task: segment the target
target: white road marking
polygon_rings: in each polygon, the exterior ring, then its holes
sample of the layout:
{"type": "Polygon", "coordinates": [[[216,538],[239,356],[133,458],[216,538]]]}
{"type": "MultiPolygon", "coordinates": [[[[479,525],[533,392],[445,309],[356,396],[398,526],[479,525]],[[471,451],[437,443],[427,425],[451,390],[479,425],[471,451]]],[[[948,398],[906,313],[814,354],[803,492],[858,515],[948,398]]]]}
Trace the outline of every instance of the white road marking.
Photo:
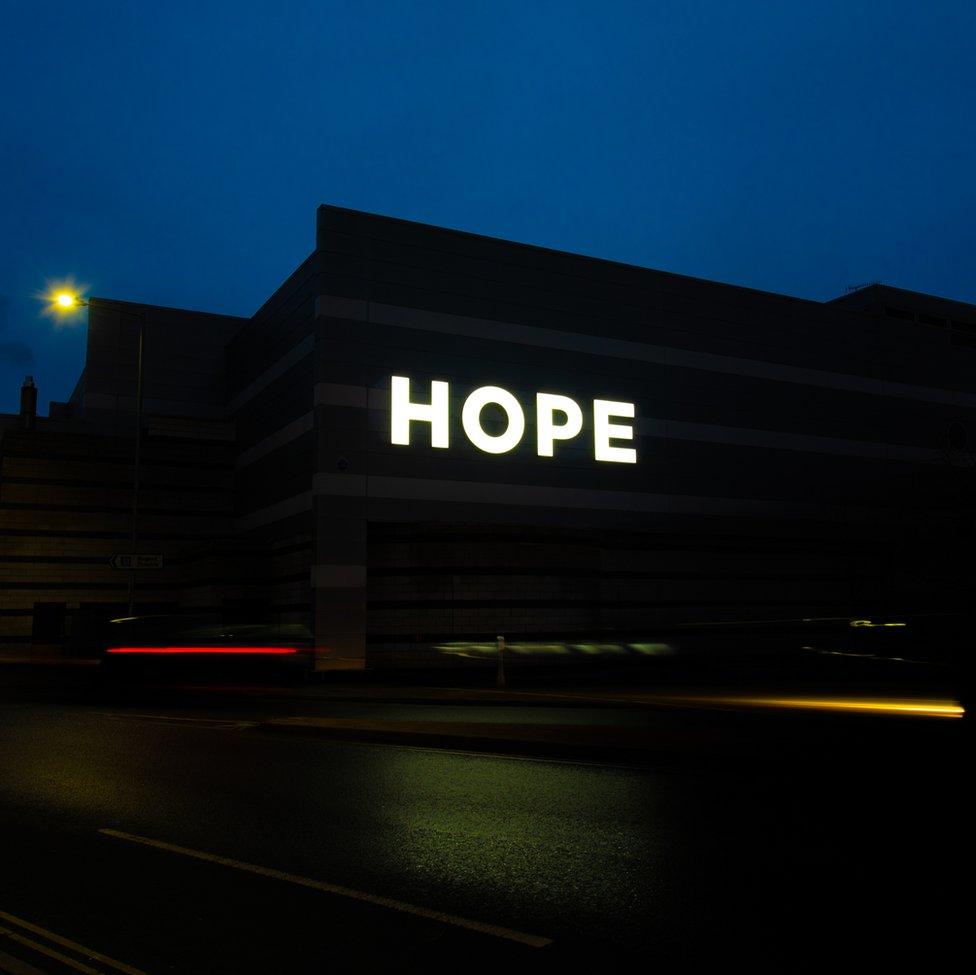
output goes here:
{"type": "MultiPolygon", "coordinates": [[[[128,975],[146,975],[142,971],[47,930],[37,925],[0,910],[0,920],[16,926],[72,951],[87,959],[128,975]]],[[[93,968],[48,947],[0,924],[0,934],[88,975],[103,975],[102,970],[93,968]]]]}
{"type": "Polygon", "coordinates": [[[178,726],[182,725],[207,727],[217,729],[224,729],[228,728],[239,729],[255,727],[258,722],[230,718],[220,719],[159,714],[138,714],[122,712],[93,712],[97,714],[115,720],[137,720],[144,723],[151,723],[178,726]]]}
{"type": "Polygon", "coordinates": [[[371,894],[214,854],[109,828],[103,828],[97,831],[104,835],[221,865],[393,910],[495,937],[520,943],[535,948],[541,948],[554,943],[552,939],[441,912],[389,898],[371,894]]]}
{"type": "Polygon", "coordinates": [[[0,970],[8,975],[45,975],[40,970],[18,958],[11,956],[0,950],[0,970]]]}

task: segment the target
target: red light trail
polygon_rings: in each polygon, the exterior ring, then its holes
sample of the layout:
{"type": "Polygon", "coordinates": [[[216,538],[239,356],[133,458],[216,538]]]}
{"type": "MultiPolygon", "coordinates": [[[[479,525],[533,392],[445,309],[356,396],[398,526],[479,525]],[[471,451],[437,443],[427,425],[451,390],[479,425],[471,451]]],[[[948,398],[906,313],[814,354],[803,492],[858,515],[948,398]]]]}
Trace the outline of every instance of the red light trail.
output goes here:
{"type": "Polygon", "coordinates": [[[106,652],[110,654],[200,654],[267,655],[295,655],[298,651],[294,648],[253,646],[231,647],[203,646],[151,646],[149,647],[121,647],[109,648],[106,652]]]}

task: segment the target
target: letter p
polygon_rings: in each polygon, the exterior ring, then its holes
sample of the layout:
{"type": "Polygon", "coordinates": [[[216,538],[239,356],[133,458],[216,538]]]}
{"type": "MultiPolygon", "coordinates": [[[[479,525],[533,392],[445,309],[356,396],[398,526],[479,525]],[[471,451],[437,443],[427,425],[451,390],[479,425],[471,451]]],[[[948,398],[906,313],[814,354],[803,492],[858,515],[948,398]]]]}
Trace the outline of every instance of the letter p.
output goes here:
{"type": "Polygon", "coordinates": [[[569,440],[577,436],[582,431],[583,419],[582,410],[576,402],[567,396],[544,393],[536,393],[537,442],[537,454],[542,457],[554,457],[554,441],[559,440],[569,440]],[[554,414],[558,412],[564,414],[566,422],[559,424],[555,423],[554,414]]]}

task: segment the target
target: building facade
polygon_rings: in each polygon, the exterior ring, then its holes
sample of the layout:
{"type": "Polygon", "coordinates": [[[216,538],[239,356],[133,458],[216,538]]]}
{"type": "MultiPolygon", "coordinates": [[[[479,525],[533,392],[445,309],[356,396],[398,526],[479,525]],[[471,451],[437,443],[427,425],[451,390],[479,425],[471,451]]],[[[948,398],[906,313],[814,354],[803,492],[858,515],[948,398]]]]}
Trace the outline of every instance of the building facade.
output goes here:
{"type": "Polygon", "coordinates": [[[141,321],[146,343],[138,551],[162,555],[162,568],[136,572],[136,611],[244,616],[309,625],[319,667],[405,666],[471,660],[498,635],[558,652],[595,653],[603,646],[652,647],[677,627],[958,609],[968,601],[976,414],[976,307],[876,285],[822,304],[337,208],[318,209],[316,249],[250,319],[95,300],[90,308],[86,368],[69,403],[0,419],[0,653],[83,653],[97,644],[98,621],[124,607],[127,579],[110,561],[130,549],[136,338],[141,321]]]}

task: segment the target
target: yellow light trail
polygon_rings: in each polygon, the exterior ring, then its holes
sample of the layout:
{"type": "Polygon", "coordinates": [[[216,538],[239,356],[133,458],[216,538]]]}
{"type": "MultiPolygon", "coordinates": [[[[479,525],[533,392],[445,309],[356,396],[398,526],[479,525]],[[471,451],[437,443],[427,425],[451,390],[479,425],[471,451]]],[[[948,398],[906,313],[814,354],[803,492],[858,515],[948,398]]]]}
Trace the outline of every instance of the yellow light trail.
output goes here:
{"type": "Polygon", "coordinates": [[[734,706],[814,710],[947,718],[962,718],[966,710],[956,702],[949,700],[872,699],[740,696],[688,696],[680,699],[689,702],[721,704],[734,706]]]}

